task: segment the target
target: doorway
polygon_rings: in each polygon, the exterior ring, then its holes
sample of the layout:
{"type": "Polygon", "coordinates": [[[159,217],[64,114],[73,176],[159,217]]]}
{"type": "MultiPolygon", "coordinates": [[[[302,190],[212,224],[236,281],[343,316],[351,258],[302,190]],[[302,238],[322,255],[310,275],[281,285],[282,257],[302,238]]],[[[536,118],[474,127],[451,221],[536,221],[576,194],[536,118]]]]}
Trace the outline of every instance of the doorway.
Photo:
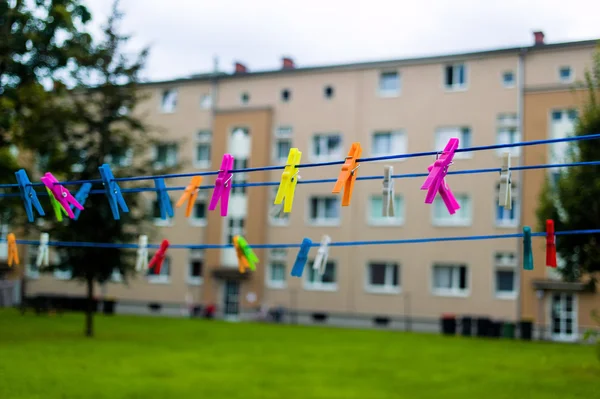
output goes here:
{"type": "Polygon", "coordinates": [[[240,282],[233,280],[224,280],[224,307],[223,305],[224,312],[224,317],[227,319],[237,319],[239,315],[239,302],[240,282]]]}
{"type": "Polygon", "coordinates": [[[559,341],[576,341],[578,336],[577,317],[577,309],[576,296],[571,293],[554,293],[551,295],[550,312],[550,330],[552,339],[559,341]]]}

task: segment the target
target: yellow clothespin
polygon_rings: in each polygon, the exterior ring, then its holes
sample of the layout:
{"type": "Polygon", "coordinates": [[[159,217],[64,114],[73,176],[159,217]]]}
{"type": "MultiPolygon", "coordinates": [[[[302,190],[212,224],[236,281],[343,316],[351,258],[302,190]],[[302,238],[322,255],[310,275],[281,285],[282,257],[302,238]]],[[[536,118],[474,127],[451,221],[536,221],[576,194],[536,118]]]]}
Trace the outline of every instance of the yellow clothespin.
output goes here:
{"type": "Polygon", "coordinates": [[[193,176],[189,184],[186,188],[176,204],[177,208],[181,206],[186,200],[188,201],[186,209],[186,217],[190,217],[201,185],[202,180],[202,176],[193,176]]]}
{"type": "Polygon", "coordinates": [[[19,265],[19,258],[17,245],[15,236],[13,233],[9,233],[7,236],[8,252],[8,266],[12,266],[13,262],[18,265],[19,265]]]}
{"type": "Polygon", "coordinates": [[[302,153],[296,148],[291,148],[288,157],[286,165],[284,169],[274,203],[276,205],[280,205],[283,200],[284,204],[283,209],[284,213],[291,213],[296,185],[300,176],[298,176],[299,170],[298,166],[300,162],[302,153]]]}

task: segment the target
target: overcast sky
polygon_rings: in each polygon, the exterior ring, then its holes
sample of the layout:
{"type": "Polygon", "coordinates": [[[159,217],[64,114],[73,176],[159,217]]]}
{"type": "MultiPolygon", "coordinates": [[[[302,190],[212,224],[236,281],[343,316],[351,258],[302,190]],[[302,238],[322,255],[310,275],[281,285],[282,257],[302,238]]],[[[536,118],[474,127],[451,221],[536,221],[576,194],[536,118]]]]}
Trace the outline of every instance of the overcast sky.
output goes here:
{"type": "MultiPolygon", "coordinates": [[[[218,56],[220,69],[230,73],[237,59],[253,71],[279,68],[281,55],[290,55],[298,66],[308,66],[448,53],[532,44],[532,30],[544,30],[547,43],[600,38],[600,25],[598,19],[600,4],[599,0],[504,0],[500,2],[489,0],[371,0],[354,2],[349,0],[121,0],[121,7],[126,14],[122,27],[125,32],[133,34],[132,48],[152,47],[145,76],[153,80],[185,76],[212,70],[214,56],[218,56]]],[[[112,0],[84,0],[94,15],[94,28],[103,23],[110,10],[112,0]]]]}

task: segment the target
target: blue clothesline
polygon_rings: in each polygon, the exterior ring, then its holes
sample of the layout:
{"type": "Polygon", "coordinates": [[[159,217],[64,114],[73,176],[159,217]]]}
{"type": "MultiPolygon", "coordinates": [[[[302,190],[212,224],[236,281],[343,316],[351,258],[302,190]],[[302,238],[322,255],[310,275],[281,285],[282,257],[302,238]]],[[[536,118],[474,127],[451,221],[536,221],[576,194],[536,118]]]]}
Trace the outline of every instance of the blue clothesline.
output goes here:
{"type": "MultiPolygon", "coordinates": [[[[600,139],[600,134],[589,134],[591,135],[575,136],[562,138],[538,140],[505,144],[500,144],[462,148],[456,150],[455,152],[469,152],[509,148],[548,144],[585,140],[600,139]]],[[[217,175],[220,171],[207,171],[205,172],[199,172],[168,174],[149,176],[141,176],[116,178],[113,180],[119,182],[132,181],[136,181],[187,177],[217,175]]],[[[369,162],[400,159],[438,155],[441,151],[428,151],[422,152],[399,154],[375,157],[361,158],[357,162],[369,162]]],[[[240,169],[234,169],[229,172],[233,173],[243,173],[261,171],[283,170],[285,165],[270,166],[240,169]]],[[[298,165],[299,168],[306,168],[339,165],[343,164],[344,160],[336,161],[302,164],[298,165]]],[[[86,183],[102,183],[102,179],[93,179],[89,180],[77,180],[60,182],[61,185],[80,185],[86,183]]],[[[0,188],[18,188],[19,184],[0,184],[0,188]]],[[[43,187],[43,183],[32,183],[32,186],[38,186],[43,187]]],[[[489,170],[490,171],[497,171],[497,169],[489,170]]],[[[412,175],[406,177],[417,177],[412,175]]],[[[517,170],[517,168],[511,168],[517,170]]]]}
{"type": "MultiPolygon", "coordinates": [[[[493,239],[522,238],[524,233],[512,233],[508,234],[442,237],[437,237],[410,239],[359,241],[332,242],[328,246],[335,247],[359,246],[376,245],[392,245],[440,242],[465,241],[475,241],[493,239]]],[[[136,249],[140,246],[136,244],[81,242],[53,241],[49,241],[47,245],[58,247],[76,247],[99,248],[128,249],[136,249]]],[[[168,249],[218,249],[233,248],[233,244],[171,244],[168,249]]],[[[250,243],[251,247],[257,249],[271,249],[294,248],[300,248],[301,243],[273,244],[255,244],[250,243]]],[[[559,231],[555,232],[555,236],[568,235],[600,234],[600,229],[590,229],[586,230],[581,230],[559,231]]],[[[16,240],[17,244],[30,245],[40,245],[40,240],[16,240]]],[[[546,232],[531,233],[531,237],[546,237],[546,232]]],[[[161,246],[158,244],[148,244],[148,248],[157,249],[161,246]]],[[[320,242],[313,242],[310,247],[320,247],[320,242]]]]}

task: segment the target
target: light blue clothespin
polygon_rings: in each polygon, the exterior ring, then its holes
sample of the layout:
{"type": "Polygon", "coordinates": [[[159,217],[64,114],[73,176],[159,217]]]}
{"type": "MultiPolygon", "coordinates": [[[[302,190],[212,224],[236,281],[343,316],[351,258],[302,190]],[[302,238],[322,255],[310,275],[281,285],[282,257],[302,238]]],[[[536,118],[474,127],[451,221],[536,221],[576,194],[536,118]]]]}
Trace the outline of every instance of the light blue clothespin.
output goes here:
{"type": "Polygon", "coordinates": [[[291,276],[301,277],[305,266],[308,260],[308,256],[310,249],[312,245],[312,241],[308,238],[304,238],[301,244],[301,246],[293,267],[291,271],[291,276]]]}
{"type": "MultiPolygon", "coordinates": [[[[92,185],[91,183],[87,182],[82,185],[77,193],[76,192],[75,198],[82,206],[84,205],[90,192],[92,185]]],[[[73,210],[74,214],[74,220],[77,220],[81,212],[81,210],[71,205],[71,209],[73,210]]]]}
{"type": "Polygon", "coordinates": [[[123,212],[129,212],[127,205],[122,195],[121,190],[118,184],[115,180],[114,176],[108,164],[103,164],[99,169],[105,190],[113,216],[115,220],[120,220],[119,206],[123,212]]]}
{"type": "Polygon", "coordinates": [[[167,219],[167,215],[171,218],[173,218],[174,214],[170,198],[167,191],[164,179],[160,178],[154,180],[155,184],[155,187],[157,191],[157,197],[160,210],[161,219],[165,220],[167,219]]]}
{"type": "Polygon", "coordinates": [[[26,212],[29,222],[34,222],[34,217],[33,209],[34,207],[40,216],[45,216],[45,213],[37,197],[37,194],[25,170],[21,169],[15,173],[21,194],[21,197],[24,203],[26,212]]]}
{"type": "Polygon", "coordinates": [[[531,236],[531,228],[528,226],[524,226],[523,229],[523,270],[532,270],[534,269],[532,249],[531,236]]]}

